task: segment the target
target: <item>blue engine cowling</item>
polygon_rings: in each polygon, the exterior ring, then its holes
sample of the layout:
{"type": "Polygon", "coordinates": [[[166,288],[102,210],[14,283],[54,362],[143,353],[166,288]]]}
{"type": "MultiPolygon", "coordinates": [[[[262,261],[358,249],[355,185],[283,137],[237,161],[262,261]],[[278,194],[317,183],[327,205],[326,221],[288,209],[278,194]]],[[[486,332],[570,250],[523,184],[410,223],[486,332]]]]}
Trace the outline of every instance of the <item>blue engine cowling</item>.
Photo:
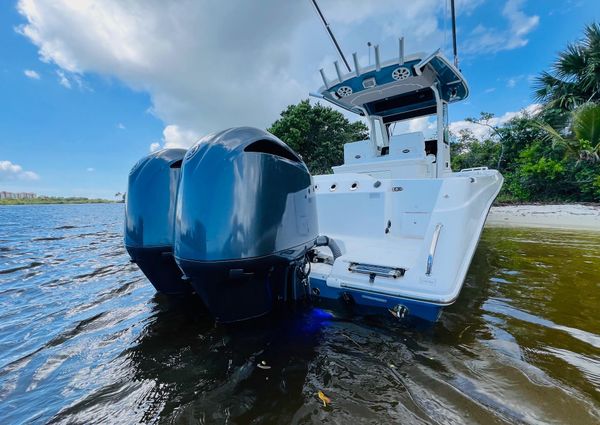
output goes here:
{"type": "Polygon", "coordinates": [[[178,197],[174,247],[176,261],[217,321],[233,322],[263,315],[271,310],[275,301],[298,298],[297,277],[304,265],[307,251],[313,247],[318,233],[315,198],[310,174],[302,160],[286,145],[271,134],[254,128],[242,127],[227,130],[207,136],[190,149],[184,158],[178,197]]]}
{"type": "Polygon", "coordinates": [[[186,149],[164,149],[147,156],[138,162],[132,169],[129,176],[126,198],[125,231],[125,246],[133,262],[135,262],[157,290],[167,294],[180,294],[191,293],[192,287],[182,279],[182,273],[174,261],[173,252],[173,233],[174,229],[176,201],[181,172],[181,165],[186,149]]]}

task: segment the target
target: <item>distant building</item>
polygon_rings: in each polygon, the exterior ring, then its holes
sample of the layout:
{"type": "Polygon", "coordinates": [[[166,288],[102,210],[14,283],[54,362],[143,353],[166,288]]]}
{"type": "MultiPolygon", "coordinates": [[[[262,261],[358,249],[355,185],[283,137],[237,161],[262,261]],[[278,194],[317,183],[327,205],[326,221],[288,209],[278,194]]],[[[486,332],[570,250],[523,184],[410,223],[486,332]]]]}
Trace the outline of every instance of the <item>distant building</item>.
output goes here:
{"type": "Polygon", "coordinates": [[[38,196],[34,193],[24,192],[19,192],[15,193],[15,192],[0,191],[0,199],[33,199],[37,197],[38,196]]]}

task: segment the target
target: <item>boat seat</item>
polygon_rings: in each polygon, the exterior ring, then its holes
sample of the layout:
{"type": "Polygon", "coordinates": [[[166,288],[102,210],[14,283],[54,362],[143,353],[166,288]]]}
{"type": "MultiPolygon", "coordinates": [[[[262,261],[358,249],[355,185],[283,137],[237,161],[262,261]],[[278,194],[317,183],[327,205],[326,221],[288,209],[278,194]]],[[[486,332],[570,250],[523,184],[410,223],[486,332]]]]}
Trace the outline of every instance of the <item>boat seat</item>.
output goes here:
{"type": "Polygon", "coordinates": [[[347,164],[359,163],[368,162],[372,160],[377,157],[377,153],[372,142],[369,140],[364,140],[351,143],[346,143],[344,146],[344,163],[347,164]]]}
{"type": "Polygon", "coordinates": [[[426,158],[425,143],[424,137],[422,132],[415,132],[411,133],[408,133],[392,136],[389,143],[389,159],[401,159],[422,160],[426,158]]]}
{"type": "Polygon", "coordinates": [[[435,169],[433,165],[436,156],[430,154],[426,156],[424,136],[422,132],[415,132],[397,135],[391,137],[389,146],[379,155],[373,143],[369,140],[351,143],[344,145],[344,165],[332,167],[335,174],[348,173],[364,173],[376,178],[430,178],[435,176],[435,169]]]}

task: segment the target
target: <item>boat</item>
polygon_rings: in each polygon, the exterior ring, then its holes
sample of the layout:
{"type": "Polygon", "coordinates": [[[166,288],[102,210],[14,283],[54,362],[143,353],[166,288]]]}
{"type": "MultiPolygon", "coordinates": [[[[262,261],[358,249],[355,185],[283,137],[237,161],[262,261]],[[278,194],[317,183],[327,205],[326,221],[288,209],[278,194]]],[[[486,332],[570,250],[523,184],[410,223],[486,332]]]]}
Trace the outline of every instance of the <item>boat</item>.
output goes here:
{"type": "Polygon", "coordinates": [[[397,319],[415,318],[433,322],[439,318],[443,308],[457,301],[490,208],[504,181],[500,172],[483,167],[452,171],[447,107],[468,97],[468,84],[459,69],[455,50],[454,65],[441,53],[404,55],[404,40],[400,37],[396,57],[381,62],[379,47],[374,45],[374,64],[363,67],[353,53],[354,71],[350,68],[315,1],[313,2],[349,72],[343,73],[338,62],[334,63],[336,75],[332,80],[321,70],[323,85],[315,96],[340,108],[363,117],[370,124],[369,138],[344,145],[344,163],[333,168],[333,174],[312,176],[300,156],[279,139],[265,131],[248,127],[232,128],[202,137],[190,150],[166,149],[148,155],[136,164],[129,175],[125,217],[125,245],[130,256],[160,293],[187,297],[196,295],[217,322],[230,323],[264,316],[278,306],[303,301],[341,305],[344,309],[382,312],[397,319]],[[395,134],[405,120],[434,118],[436,132],[430,137],[419,131],[395,134]]]}
{"type": "Polygon", "coordinates": [[[469,93],[467,82],[459,70],[437,50],[430,55],[420,54],[404,56],[404,42],[400,39],[397,57],[385,62],[380,61],[379,47],[375,46],[375,64],[362,68],[354,54],[354,70],[343,75],[336,61],[336,79],[330,80],[321,69],[323,84],[317,96],[341,108],[365,117],[370,124],[370,139],[344,145],[344,164],[333,168],[334,174],[314,176],[319,232],[335,240],[341,252],[337,257],[320,246],[311,258],[310,286],[314,297],[338,300],[344,304],[385,309],[398,318],[412,316],[431,321],[437,320],[443,307],[453,304],[458,297],[491,205],[501,189],[503,178],[499,172],[482,167],[452,172],[448,123],[448,105],[466,99],[469,93]],[[393,134],[392,128],[404,121],[424,117],[434,117],[437,131],[434,137],[426,137],[420,131],[393,134]]]}

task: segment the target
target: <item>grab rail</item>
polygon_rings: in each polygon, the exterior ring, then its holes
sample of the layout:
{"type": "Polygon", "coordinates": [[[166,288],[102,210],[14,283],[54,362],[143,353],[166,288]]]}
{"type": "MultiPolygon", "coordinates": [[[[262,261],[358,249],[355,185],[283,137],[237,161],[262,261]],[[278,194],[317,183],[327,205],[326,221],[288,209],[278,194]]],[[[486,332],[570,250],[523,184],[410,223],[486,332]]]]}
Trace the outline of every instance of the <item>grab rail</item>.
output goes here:
{"type": "Polygon", "coordinates": [[[486,166],[481,166],[483,167],[479,167],[465,168],[460,170],[460,172],[464,172],[479,171],[484,171],[488,170],[488,167],[486,166]]]}
{"type": "Polygon", "coordinates": [[[426,275],[429,276],[431,273],[433,262],[433,258],[435,254],[436,249],[440,233],[443,226],[440,222],[435,227],[427,259],[426,275]]]}

